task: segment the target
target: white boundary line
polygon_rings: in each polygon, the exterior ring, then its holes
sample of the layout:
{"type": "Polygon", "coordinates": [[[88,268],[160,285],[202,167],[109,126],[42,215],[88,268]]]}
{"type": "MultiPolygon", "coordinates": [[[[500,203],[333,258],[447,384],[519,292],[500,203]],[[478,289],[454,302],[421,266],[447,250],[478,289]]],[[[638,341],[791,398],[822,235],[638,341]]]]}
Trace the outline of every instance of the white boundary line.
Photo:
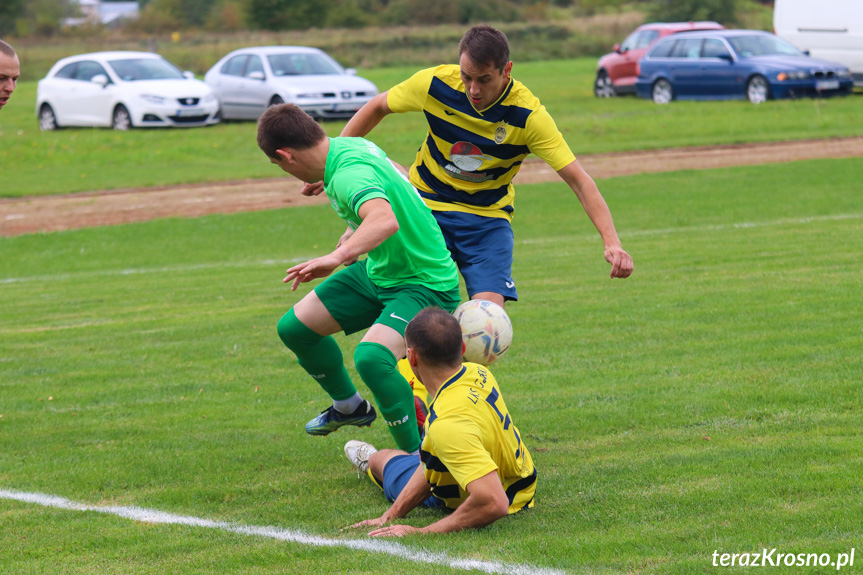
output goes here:
{"type": "Polygon", "coordinates": [[[94,506],[51,495],[0,489],[0,498],[60,509],[85,512],[90,511],[113,515],[136,521],[154,524],[171,524],[216,529],[242,535],[264,537],[316,547],[340,547],[372,553],[380,553],[410,561],[448,567],[461,570],[476,570],[490,574],[513,575],[564,575],[563,571],[552,570],[525,564],[509,564],[497,562],[455,558],[443,553],[412,548],[397,542],[372,539],[333,539],[304,533],[300,531],[268,526],[252,526],[172,514],[156,510],[137,507],[113,506],[94,506]]]}

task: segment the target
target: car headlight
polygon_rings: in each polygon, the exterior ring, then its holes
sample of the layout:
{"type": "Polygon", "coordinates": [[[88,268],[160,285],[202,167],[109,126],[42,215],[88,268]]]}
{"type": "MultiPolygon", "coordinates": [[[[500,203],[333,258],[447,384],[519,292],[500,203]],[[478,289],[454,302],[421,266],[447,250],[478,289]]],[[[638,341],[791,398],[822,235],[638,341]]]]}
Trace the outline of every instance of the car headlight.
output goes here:
{"type": "Polygon", "coordinates": [[[202,99],[202,103],[209,104],[216,102],[216,98],[213,94],[209,94],[202,99]]]}
{"type": "Polygon", "coordinates": [[[164,105],[168,103],[168,99],[166,98],[154,95],[141,95],[140,98],[150,103],[160,105],[164,105]]]}
{"type": "Polygon", "coordinates": [[[847,69],[841,69],[837,70],[836,75],[839,77],[849,77],[850,75],[850,70],[846,68],[847,69]]]}
{"type": "Polygon", "coordinates": [[[809,73],[805,71],[793,71],[789,72],[780,72],[777,76],[777,81],[794,80],[798,80],[805,79],[809,77],[809,73]]]}
{"type": "Polygon", "coordinates": [[[320,99],[325,97],[323,93],[306,93],[304,94],[297,94],[296,97],[300,99],[320,99]]]}

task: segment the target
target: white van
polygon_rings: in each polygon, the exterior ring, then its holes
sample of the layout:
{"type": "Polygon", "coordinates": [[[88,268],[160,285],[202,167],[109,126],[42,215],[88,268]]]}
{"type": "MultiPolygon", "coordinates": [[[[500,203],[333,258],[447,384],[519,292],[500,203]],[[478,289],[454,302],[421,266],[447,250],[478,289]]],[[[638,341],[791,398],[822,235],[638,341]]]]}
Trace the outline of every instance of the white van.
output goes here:
{"type": "Polygon", "coordinates": [[[813,57],[846,65],[851,71],[856,86],[863,86],[863,0],[775,0],[774,9],[774,32],[779,36],[813,57]]]}

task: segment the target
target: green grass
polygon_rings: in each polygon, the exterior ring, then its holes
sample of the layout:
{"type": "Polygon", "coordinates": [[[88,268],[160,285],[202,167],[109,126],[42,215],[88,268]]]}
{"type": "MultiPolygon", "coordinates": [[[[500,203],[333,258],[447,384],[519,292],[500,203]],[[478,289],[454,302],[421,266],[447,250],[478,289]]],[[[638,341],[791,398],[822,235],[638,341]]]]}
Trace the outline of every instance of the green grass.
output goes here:
{"type": "MultiPolygon", "coordinates": [[[[0,197],[11,197],[279,176],[278,172],[256,147],[254,122],[241,122],[196,129],[139,130],[119,134],[106,129],[71,129],[41,134],[34,114],[36,82],[23,82],[0,115],[0,166],[14,166],[14,175],[0,189],[0,197]]],[[[599,101],[592,96],[592,82],[596,67],[593,58],[544,62],[516,63],[513,75],[532,89],[549,109],[576,155],[657,148],[861,135],[863,131],[860,96],[825,100],[775,101],[757,107],[745,102],[677,102],[662,108],[645,99],[625,98],[599,101]]],[[[410,164],[427,128],[421,113],[391,116],[370,135],[395,161],[410,164]]],[[[416,71],[415,67],[364,70],[360,72],[385,90],[416,71]]],[[[345,122],[326,122],[325,127],[330,135],[338,135],[345,122]]]]}
{"type": "MultiPolygon", "coordinates": [[[[404,540],[411,547],[466,558],[528,564],[578,573],[703,573],[711,569],[713,552],[841,553],[860,545],[861,530],[861,400],[863,320],[860,306],[863,200],[858,190],[863,158],[618,178],[599,182],[637,269],[629,280],[609,280],[598,237],[565,185],[520,186],[517,214],[515,275],[522,301],[508,307],[515,327],[515,345],[494,370],[540,472],[537,507],[479,531],[404,540]]],[[[327,205],[187,220],[168,219],[132,225],[0,238],[0,488],[43,492],[93,504],[134,505],[211,519],[295,529],[330,538],[351,537],[338,528],[380,513],[387,507],[374,486],[356,478],[340,449],[353,436],[387,447],[392,442],[382,425],[323,439],[306,436],[301,427],[326,401],[275,335],[275,322],[309,287],[292,294],[280,281],[289,262],[327,251],[342,229],[327,205]]],[[[316,548],[198,528],[134,522],[102,514],[58,510],[0,500],[0,564],[10,573],[372,573],[459,572],[343,548],[316,548]]],[[[428,524],[439,515],[426,509],[407,518],[414,525],[428,524]]],[[[359,339],[339,337],[348,358],[359,339]]],[[[799,573],[801,568],[774,568],[770,572],[799,573]]]]}

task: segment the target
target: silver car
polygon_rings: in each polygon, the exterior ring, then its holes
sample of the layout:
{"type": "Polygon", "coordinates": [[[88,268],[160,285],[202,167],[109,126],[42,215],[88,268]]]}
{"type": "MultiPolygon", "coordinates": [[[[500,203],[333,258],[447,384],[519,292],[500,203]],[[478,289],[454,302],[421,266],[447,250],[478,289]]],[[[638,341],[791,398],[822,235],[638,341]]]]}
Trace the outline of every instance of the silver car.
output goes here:
{"type": "Polygon", "coordinates": [[[289,46],[270,46],[239,49],[226,55],[205,74],[205,81],[215,92],[221,103],[222,119],[257,119],[269,106],[285,102],[295,103],[316,119],[335,118],[348,118],[379,92],[374,84],[358,76],[353,69],[346,70],[324,52],[316,48],[289,46]]]}

